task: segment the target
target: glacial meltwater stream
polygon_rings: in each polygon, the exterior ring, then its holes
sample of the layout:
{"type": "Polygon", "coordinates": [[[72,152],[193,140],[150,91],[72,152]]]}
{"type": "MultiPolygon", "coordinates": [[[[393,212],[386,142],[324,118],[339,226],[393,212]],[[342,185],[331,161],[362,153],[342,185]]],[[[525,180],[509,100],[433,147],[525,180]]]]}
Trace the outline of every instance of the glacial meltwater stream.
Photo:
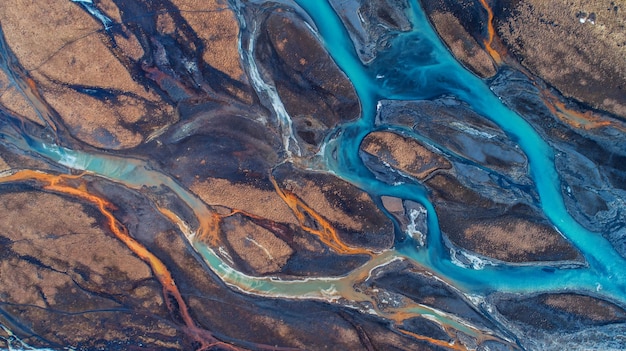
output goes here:
{"type": "Polygon", "coordinates": [[[412,1],[413,30],[395,39],[390,50],[377,59],[383,61],[380,65],[375,60],[368,68],[361,64],[350,43],[348,34],[328,2],[298,1],[314,20],[328,50],[354,84],[362,103],[363,116],[359,121],[343,126],[341,135],[326,148],[326,157],[332,170],[343,178],[361,187],[374,196],[388,195],[415,200],[425,205],[429,211],[429,234],[428,247],[419,249],[410,240],[397,244],[397,250],[453,281],[457,285],[474,292],[493,290],[524,291],[578,289],[593,291],[599,290],[615,299],[622,300],[626,297],[626,268],[624,260],[598,233],[589,232],[577,223],[566,210],[560,190],[560,181],[554,165],[554,151],[522,117],[507,108],[490,90],[486,84],[459,64],[440,41],[416,1],[412,1]],[[529,159],[530,173],[537,187],[543,211],[556,227],[583,253],[589,264],[588,268],[562,269],[547,272],[540,267],[488,266],[479,271],[461,268],[451,263],[449,256],[442,244],[435,213],[422,188],[416,185],[402,184],[391,186],[377,181],[362,163],[358,155],[360,140],[374,128],[377,101],[383,99],[415,100],[432,98],[443,94],[453,95],[469,104],[477,113],[490,119],[503,129],[522,149],[529,159]]]}
{"type": "MultiPolygon", "coordinates": [[[[322,148],[326,169],[318,170],[332,173],[366,191],[372,198],[391,196],[421,203],[428,211],[428,230],[426,244],[421,246],[411,237],[397,237],[393,249],[373,254],[367,263],[345,276],[288,280],[270,277],[255,277],[239,272],[218,253],[219,248],[195,239],[209,235],[211,212],[203,202],[170,177],[152,168],[146,161],[91,151],[72,150],[34,136],[16,134],[10,123],[3,125],[0,136],[3,143],[30,153],[36,153],[55,163],[96,176],[105,178],[133,189],[167,187],[192,209],[198,220],[199,228],[192,228],[174,213],[164,211],[180,228],[211,269],[227,284],[246,293],[267,297],[323,300],[366,311],[374,299],[354,287],[366,280],[374,269],[401,260],[408,260],[446,282],[480,303],[482,297],[493,291],[510,292],[585,292],[626,306],[626,262],[600,234],[588,231],[575,221],[566,209],[562,196],[560,179],[555,166],[553,148],[519,115],[505,106],[483,81],[468,71],[456,61],[434,31],[416,0],[410,0],[411,31],[399,35],[390,42],[390,47],[366,66],[359,60],[349,35],[329,2],[314,0],[296,0],[298,4],[313,21],[312,25],[331,56],[353,84],[360,100],[362,114],[358,120],[340,125],[335,133],[330,133],[322,148]],[[378,130],[393,130],[399,126],[374,124],[380,100],[426,100],[443,96],[452,96],[466,103],[477,113],[494,122],[518,145],[528,158],[529,173],[540,199],[539,206],[552,223],[582,254],[586,265],[514,264],[492,261],[478,269],[455,263],[442,237],[434,207],[425,188],[416,182],[388,184],[377,179],[368,169],[359,156],[360,143],[368,133],[378,130]]],[[[392,320],[402,313],[410,315],[429,315],[440,323],[476,337],[481,331],[449,315],[417,304],[410,304],[395,311],[374,308],[367,311],[392,320]]],[[[251,70],[256,89],[277,98],[276,89],[262,81],[252,53],[253,46],[251,41],[244,58],[251,70]]],[[[283,143],[295,143],[291,130],[291,122],[280,100],[273,102],[281,109],[277,113],[281,120],[283,143]]],[[[246,6],[234,0],[234,7],[246,6]]],[[[297,146],[291,145],[291,149],[299,152],[297,146]]]]}

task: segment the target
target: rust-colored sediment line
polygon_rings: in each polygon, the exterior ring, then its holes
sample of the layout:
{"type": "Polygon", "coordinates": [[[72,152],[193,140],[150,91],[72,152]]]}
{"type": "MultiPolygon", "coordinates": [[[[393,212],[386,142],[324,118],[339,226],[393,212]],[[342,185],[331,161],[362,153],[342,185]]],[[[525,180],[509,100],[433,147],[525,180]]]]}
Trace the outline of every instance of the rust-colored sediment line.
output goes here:
{"type": "Polygon", "coordinates": [[[105,199],[93,194],[89,193],[84,185],[77,187],[64,184],[64,180],[77,178],[77,176],[55,175],[29,170],[23,170],[1,178],[0,183],[19,181],[34,180],[44,183],[43,189],[74,196],[96,205],[100,212],[107,220],[109,228],[118,240],[122,242],[136,255],[150,266],[156,278],[163,287],[164,299],[169,310],[174,313],[178,313],[185,325],[185,332],[200,344],[199,350],[208,350],[217,347],[228,350],[244,350],[244,349],[221,341],[214,337],[211,332],[197,326],[189,313],[188,308],[179,291],[171,274],[163,262],[140,243],[130,236],[127,230],[114,216],[111,211],[116,207],[105,199]],[[171,299],[175,299],[176,307],[171,299]]]}
{"type": "Polygon", "coordinates": [[[574,128],[586,130],[609,126],[613,127],[623,132],[626,132],[626,126],[618,124],[588,110],[584,112],[581,112],[570,109],[551,92],[547,89],[543,89],[541,92],[542,99],[553,115],[560,119],[560,120],[574,128]]]}
{"type": "Polygon", "coordinates": [[[462,351],[467,351],[468,349],[463,345],[459,343],[454,342],[448,342],[428,337],[421,335],[408,331],[401,329],[396,329],[401,333],[421,341],[425,341],[435,345],[443,347],[448,349],[462,351]]]}
{"type": "Polygon", "coordinates": [[[28,73],[21,64],[6,42],[3,31],[0,25],[0,70],[4,71],[12,83],[14,83],[17,89],[30,104],[33,109],[39,116],[44,124],[50,127],[55,133],[59,132],[52,107],[46,101],[41,94],[34,79],[31,78],[28,73]]]}
{"type": "Polygon", "coordinates": [[[18,87],[23,94],[29,101],[31,105],[43,120],[53,131],[58,132],[57,127],[52,114],[51,108],[41,95],[35,81],[27,76],[20,79],[14,79],[18,87]]]}
{"type": "MultiPolygon", "coordinates": [[[[571,126],[578,129],[588,130],[607,126],[611,126],[622,131],[626,131],[626,126],[619,125],[590,111],[580,112],[568,108],[553,94],[548,89],[543,89],[541,93],[543,101],[553,114],[562,121],[571,126]]],[[[503,60],[501,54],[494,47],[497,38],[493,24],[494,15],[492,10],[486,0],[479,0],[481,4],[488,14],[488,39],[484,40],[485,48],[496,64],[501,64],[503,60]]],[[[527,70],[522,66],[516,64],[515,66],[532,80],[534,81],[534,75],[527,70]]],[[[503,47],[500,43],[499,47],[503,47]]]]}
{"type": "Polygon", "coordinates": [[[341,241],[336,230],[326,219],[311,208],[301,200],[294,194],[286,190],[282,190],[277,183],[273,176],[270,175],[270,179],[277,193],[289,207],[296,217],[302,229],[309,233],[317,236],[324,243],[329,247],[338,253],[343,254],[365,254],[373,256],[374,252],[364,249],[351,247],[341,241]],[[321,229],[313,228],[307,225],[307,217],[313,219],[321,229]]]}
{"type": "Polygon", "coordinates": [[[465,332],[476,339],[477,343],[481,344],[488,340],[502,342],[502,339],[490,333],[473,326],[465,322],[466,331],[462,331],[444,321],[438,321],[439,324],[453,341],[451,342],[435,339],[399,328],[404,322],[412,318],[423,316],[422,314],[411,309],[419,308],[429,310],[434,314],[441,314],[438,310],[429,306],[414,303],[410,303],[404,306],[386,311],[377,309],[379,315],[383,316],[395,322],[396,330],[419,340],[427,341],[436,345],[455,350],[467,350],[467,348],[462,344],[458,338],[458,332],[465,332]]]}
{"type": "Polygon", "coordinates": [[[502,59],[500,54],[497,50],[493,48],[493,45],[495,37],[495,30],[493,26],[493,12],[491,8],[487,3],[487,0],[480,0],[480,2],[487,12],[488,16],[488,39],[484,40],[485,48],[494,61],[498,65],[502,63],[502,59]]]}
{"type": "MultiPolygon", "coordinates": [[[[224,217],[214,212],[210,212],[202,216],[197,216],[199,227],[194,240],[200,240],[206,243],[210,246],[215,247],[219,246],[219,229],[221,218],[224,217]]],[[[175,213],[164,207],[157,206],[158,211],[166,217],[170,221],[180,226],[182,224],[186,225],[175,213]]],[[[191,232],[189,228],[186,228],[185,233],[191,232]]]]}
{"type": "MultiPolygon", "coordinates": [[[[443,326],[443,328],[452,340],[450,342],[429,337],[405,330],[398,327],[395,329],[404,334],[412,337],[419,340],[426,341],[435,345],[444,347],[453,350],[465,351],[469,350],[464,344],[460,342],[454,328],[449,326],[443,326]]],[[[480,344],[488,340],[497,341],[502,341],[502,340],[492,335],[486,334],[476,329],[479,334],[476,339],[477,343],[480,344]]],[[[415,318],[415,315],[411,316],[415,318]]]]}
{"type": "MultiPolygon", "coordinates": [[[[541,93],[543,101],[553,114],[562,121],[574,128],[588,130],[607,126],[611,126],[623,132],[626,132],[626,126],[610,121],[591,111],[580,112],[568,108],[552,93],[548,89],[543,89],[541,93]]],[[[488,39],[484,40],[485,48],[496,64],[501,64],[503,60],[503,54],[499,53],[494,47],[497,39],[493,23],[493,12],[486,0],[479,0],[481,4],[487,12],[488,16],[488,39]]],[[[517,63],[515,66],[532,80],[536,78],[522,66],[517,63]]],[[[503,47],[500,43],[498,46],[503,47]]]]}
{"type": "MultiPolygon", "coordinates": [[[[160,282],[163,288],[164,299],[169,310],[173,313],[177,313],[185,325],[184,331],[200,344],[198,350],[209,350],[215,348],[236,351],[245,349],[224,342],[216,338],[211,332],[197,326],[190,314],[188,308],[179,291],[171,274],[165,264],[140,243],[130,236],[127,230],[115,217],[111,212],[116,208],[112,203],[103,198],[89,192],[84,182],[79,185],[71,184],[67,181],[80,179],[81,175],[54,175],[32,170],[24,170],[0,177],[0,183],[34,180],[43,183],[43,189],[76,197],[91,203],[95,205],[106,219],[111,232],[136,255],[150,266],[156,279],[160,282]]],[[[273,178],[271,179],[278,193],[293,210],[304,230],[319,236],[322,241],[338,252],[346,254],[364,253],[374,255],[369,251],[362,249],[349,247],[340,241],[333,227],[320,215],[311,209],[292,193],[280,189],[273,178]],[[307,215],[316,220],[323,229],[318,230],[305,225],[307,215]]],[[[465,346],[457,340],[454,328],[445,328],[449,335],[454,341],[450,342],[432,338],[398,328],[397,331],[410,337],[452,350],[466,350],[465,346]]],[[[397,326],[407,319],[419,316],[416,312],[407,311],[406,308],[415,307],[412,305],[390,313],[379,310],[379,315],[395,322],[397,326]]],[[[222,215],[215,214],[213,221],[218,229],[220,219],[239,213],[253,218],[258,216],[234,209],[231,213],[222,215]]],[[[173,212],[165,208],[157,208],[166,218],[176,223],[182,223],[179,217],[173,212]]],[[[254,343],[255,348],[266,350],[295,350],[290,348],[276,347],[254,343]]],[[[499,340],[495,337],[486,335],[477,329],[471,328],[476,331],[480,340],[490,339],[499,340]]],[[[358,279],[365,279],[371,273],[367,270],[358,275],[358,279]]]]}

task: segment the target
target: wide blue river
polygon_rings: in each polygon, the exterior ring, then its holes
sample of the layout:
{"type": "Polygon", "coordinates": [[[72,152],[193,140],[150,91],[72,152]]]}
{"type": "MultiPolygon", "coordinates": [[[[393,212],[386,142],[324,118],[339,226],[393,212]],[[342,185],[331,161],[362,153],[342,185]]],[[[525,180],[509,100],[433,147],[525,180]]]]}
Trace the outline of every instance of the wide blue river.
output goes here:
{"type": "Polygon", "coordinates": [[[399,252],[430,268],[469,291],[554,291],[573,289],[602,292],[617,300],[626,301],[626,266],[624,260],[600,234],[590,232],[577,223],[566,210],[560,189],[560,180],[554,165],[554,151],[522,117],[505,106],[483,81],[467,70],[453,57],[434,31],[422,10],[415,0],[411,0],[413,31],[402,35],[393,42],[390,51],[383,54],[393,57],[396,66],[381,65],[377,70],[376,61],[366,66],[359,60],[348,34],[332,7],[325,1],[311,1],[297,0],[298,4],[312,17],[328,51],[354,84],[361,101],[363,113],[359,121],[343,126],[343,132],[337,139],[330,142],[338,152],[336,160],[331,156],[333,148],[327,147],[327,159],[330,167],[336,174],[375,195],[391,195],[418,201],[428,209],[429,221],[428,248],[419,250],[408,240],[396,247],[399,252]],[[530,173],[540,196],[542,210],[554,225],[582,252],[588,263],[588,268],[545,270],[538,266],[487,266],[480,271],[459,267],[451,262],[449,254],[442,244],[436,214],[423,189],[415,185],[404,184],[391,186],[375,179],[358,156],[359,141],[374,128],[377,102],[382,99],[415,100],[434,98],[443,94],[452,95],[470,105],[474,111],[496,123],[513,140],[519,144],[529,160],[530,173]]]}
{"type": "MultiPolygon", "coordinates": [[[[338,176],[356,185],[375,197],[386,195],[412,200],[423,204],[428,211],[429,231],[427,245],[420,247],[409,238],[397,241],[392,255],[410,259],[443,278],[464,292],[481,295],[493,291],[519,292],[540,291],[584,291],[626,304],[626,262],[600,234],[588,231],[575,221],[566,210],[560,190],[560,180],[554,165],[554,151],[522,117],[505,106],[483,81],[459,64],[439,39],[416,1],[411,1],[412,31],[402,34],[393,42],[390,50],[378,57],[392,57],[396,66],[370,64],[366,66],[359,59],[348,34],[332,7],[325,1],[296,1],[311,17],[327,50],[352,82],[361,101],[362,115],[360,119],[340,126],[341,133],[331,133],[334,139],[327,140],[325,148],[327,167],[338,176]],[[376,179],[363,163],[358,154],[360,142],[366,134],[382,127],[373,125],[379,100],[415,100],[435,98],[443,94],[452,95],[465,102],[476,112],[494,122],[520,146],[529,159],[529,172],[536,185],[543,211],[556,228],[581,251],[587,263],[586,267],[556,268],[539,265],[486,265],[479,270],[454,264],[448,250],[443,243],[434,207],[429,201],[425,189],[417,184],[387,184],[376,179]]],[[[76,169],[89,171],[132,187],[167,185],[195,210],[198,217],[203,217],[202,203],[170,178],[152,170],[141,161],[107,155],[67,149],[31,138],[24,140],[5,135],[6,140],[23,149],[35,151],[57,162],[76,169]]],[[[195,243],[196,247],[220,277],[243,290],[273,296],[319,296],[318,292],[330,287],[335,278],[291,282],[246,276],[229,267],[211,248],[195,243]]]]}
{"type": "MultiPolygon", "coordinates": [[[[504,105],[484,81],[465,69],[451,54],[436,34],[416,0],[410,0],[410,19],[413,29],[392,40],[390,48],[366,66],[358,58],[348,32],[330,4],[324,0],[296,0],[297,4],[308,13],[328,52],[354,85],[361,103],[362,116],[355,121],[340,125],[338,133],[330,133],[325,143],[325,167],[336,175],[366,191],[374,198],[387,195],[421,203],[428,211],[428,232],[426,245],[418,245],[411,237],[397,238],[393,249],[380,254],[347,276],[303,279],[290,281],[272,277],[253,277],[237,271],[213,248],[194,240],[200,228],[194,228],[180,220],[177,224],[216,275],[230,286],[247,293],[271,297],[320,299],[331,302],[343,301],[345,306],[353,307],[352,303],[375,300],[354,288],[355,277],[366,277],[372,270],[395,260],[408,260],[439,277],[469,296],[486,296],[493,291],[510,292],[582,292],[626,305],[626,262],[601,234],[588,231],[573,219],[566,209],[561,191],[561,182],[555,166],[554,150],[524,118],[504,105]],[[362,139],[372,131],[399,128],[392,125],[375,125],[375,118],[380,100],[424,100],[436,98],[444,95],[453,96],[466,103],[477,113],[494,122],[516,143],[527,156],[530,174],[540,198],[540,208],[551,222],[583,255],[586,265],[552,266],[545,264],[520,265],[501,263],[487,264],[478,269],[457,264],[444,244],[433,204],[429,201],[426,189],[417,183],[403,183],[389,184],[376,179],[359,157],[359,147],[362,139]]],[[[9,132],[5,128],[1,136],[4,142],[28,152],[35,152],[59,164],[106,178],[135,189],[166,186],[191,208],[201,224],[210,214],[206,205],[171,177],[152,168],[145,161],[96,151],[71,150],[33,136],[9,132]]],[[[410,306],[409,310],[419,314],[431,314],[443,322],[463,331],[464,325],[445,314],[423,307],[410,306]]],[[[275,114],[288,118],[283,112],[275,114]]]]}

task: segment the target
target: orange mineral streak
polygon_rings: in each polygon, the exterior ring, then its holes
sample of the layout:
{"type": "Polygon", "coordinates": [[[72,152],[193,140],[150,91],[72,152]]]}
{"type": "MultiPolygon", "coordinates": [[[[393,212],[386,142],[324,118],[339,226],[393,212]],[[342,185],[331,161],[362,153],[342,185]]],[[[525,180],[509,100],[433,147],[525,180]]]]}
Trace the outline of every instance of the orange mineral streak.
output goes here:
{"type": "Polygon", "coordinates": [[[199,228],[195,239],[206,243],[214,247],[219,246],[219,232],[220,230],[221,216],[214,212],[202,217],[198,217],[199,223],[199,228]]]}
{"type": "MultiPolygon", "coordinates": [[[[397,309],[393,309],[389,311],[379,311],[379,315],[382,315],[391,320],[398,326],[409,319],[422,316],[423,315],[415,311],[411,311],[411,309],[418,307],[430,309],[430,307],[411,303],[403,307],[397,309]]],[[[456,350],[466,350],[465,346],[459,343],[450,343],[430,338],[400,329],[397,329],[401,332],[421,340],[425,340],[435,344],[441,346],[456,350]]],[[[476,338],[477,343],[482,343],[488,340],[497,341],[502,341],[501,339],[489,333],[467,324],[467,328],[471,329],[471,335],[476,338]]],[[[457,329],[452,326],[444,324],[440,324],[441,326],[450,337],[452,339],[457,339],[457,329]]],[[[437,313],[435,309],[432,309],[432,312],[437,313]]]]}
{"type": "Polygon", "coordinates": [[[57,128],[52,118],[53,114],[49,106],[40,93],[38,89],[37,84],[32,78],[26,76],[17,78],[15,80],[19,89],[26,98],[31,104],[31,105],[43,120],[52,130],[56,132],[57,128]]]}
{"type": "Polygon", "coordinates": [[[368,250],[360,248],[354,248],[349,246],[342,242],[333,226],[323,217],[301,200],[294,194],[286,190],[281,189],[274,178],[270,176],[271,181],[277,193],[290,208],[299,222],[302,229],[318,237],[326,245],[338,253],[343,254],[366,254],[374,257],[374,253],[368,250]],[[307,223],[308,218],[312,218],[320,229],[310,227],[307,223]]]}
{"type": "Polygon", "coordinates": [[[453,350],[465,351],[469,350],[465,346],[459,343],[454,342],[448,342],[428,337],[421,335],[408,331],[401,329],[396,329],[400,332],[421,341],[426,341],[432,344],[453,350]]]}
{"type": "MultiPolygon", "coordinates": [[[[199,222],[199,227],[193,240],[200,240],[214,247],[219,246],[219,230],[221,218],[224,217],[216,213],[211,212],[205,213],[196,217],[199,222]]],[[[157,206],[159,212],[172,222],[178,225],[182,232],[188,235],[192,232],[185,222],[181,219],[173,212],[166,208],[157,206]]]]}
{"type": "Polygon", "coordinates": [[[493,12],[491,8],[487,3],[487,0],[480,0],[480,2],[487,12],[488,16],[488,39],[484,41],[485,48],[496,64],[498,65],[502,63],[502,59],[498,51],[493,48],[493,46],[495,35],[495,30],[493,26],[493,12]]]}
{"type": "Polygon", "coordinates": [[[190,316],[187,306],[180,293],[171,274],[163,262],[140,243],[130,236],[127,230],[114,216],[110,211],[116,207],[107,200],[88,192],[84,184],[76,188],[63,183],[69,179],[75,179],[80,176],[62,175],[53,175],[30,170],[23,170],[0,178],[0,183],[17,181],[34,180],[45,184],[44,189],[80,198],[97,206],[101,213],[107,220],[109,228],[116,238],[122,242],[136,255],[150,266],[156,278],[162,286],[166,303],[171,312],[177,312],[186,326],[185,330],[197,341],[201,344],[200,350],[208,350],[216,346],[228,350],[244,350],[244,349],[225,343],[217,339],[208,331],[198,327],[190,316]],[[176,304],[171,300],[173,298],[176,304]]]}
{"type": "Polygon", "coordinates": [[[243,210],[237,209],[233,209],[232,208],[231,213],[221,216],[221,218],[231,217],[232,216],[237,214],[241,214],[241,215],[252,219],[261,220],[267,220],[266,218],[256,215],[252,213],[247,212],[243,210]]]}
{"type": "Polygon", "coordinates": [[[174,223],[179,224],[179,228],[183,223],[182,220],[172,211],[166,208],[162,207],[157,207],[158,211],[162,214],[169,220],[174,223]]]}
{"type": "Polygon", "coordinates": [[[544,102],[550,111],[558,118],[565,123],[575,128],[579,129],[588,130],[602,127],[611,126],[623,132],[626,132],[626,126],[603,118],[589,110],[581,112],[570,109],[547,89],[541,92],[544,102]]]}

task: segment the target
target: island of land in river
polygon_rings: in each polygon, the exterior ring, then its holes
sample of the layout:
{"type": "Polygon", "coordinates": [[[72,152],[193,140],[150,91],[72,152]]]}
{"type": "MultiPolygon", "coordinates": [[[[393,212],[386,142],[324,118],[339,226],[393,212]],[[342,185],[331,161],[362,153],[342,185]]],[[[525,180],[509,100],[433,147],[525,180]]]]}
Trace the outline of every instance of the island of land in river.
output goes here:
{"type": "Polygon", "coordinates": [[[208,350],[488,350],[623,349],[626,344],[626,139],[626,9],[620,1],[458,0],[323,0],[313,5],[308,1],[144,0],[53,1],[45,6],[24,0],[0,2],[0,348],[208,350]]]}

